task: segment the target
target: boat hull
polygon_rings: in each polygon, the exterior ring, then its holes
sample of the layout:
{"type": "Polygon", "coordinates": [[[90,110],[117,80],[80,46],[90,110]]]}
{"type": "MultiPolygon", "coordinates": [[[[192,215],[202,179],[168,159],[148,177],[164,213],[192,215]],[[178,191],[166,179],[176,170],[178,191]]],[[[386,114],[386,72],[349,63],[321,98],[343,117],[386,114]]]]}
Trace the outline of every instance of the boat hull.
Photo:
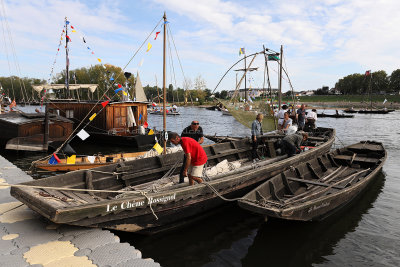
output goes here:
{"type": "MultiPolygon", "coordinates": [[[[11,193],[14,197],[21,201],[53,222],[92,227],[100,227],[132,232],[143,231],[152,231],[160,228],[177,224],[207,213],[218,207],[227,203],[214,193],[204,182],[193,186],[183,185],[177,185],[168,190],[148,193],[138,190],[131,195],[118,199],[107,199],[105,194],[99,201],[85,194],[73,194],[66,191],[50,190],[50,193],[58,197],[68,195],[74,198],[80,197],[90,202],[83,204],[64,203],[55,199],[44,199],[39,197],[35,189],[29,188],[12,188],[11,193]]],[[[289,168],[294,164],[298,164],[325,153],[329,151],[334,141],[334,130],[332,130],[328,139],[318,147],[289,158],[285,155],[276,157],[256,163],[250,163],[236,171],[221,174],[220,178],[208,182],[220,195],[230,198],[241,196],[266,180],[289,168]]],[[[91,172],[94,178],[90,177],[93,181],[94,188],[110,190],[119,190],[118,183],[127,182],[126,178],[132,178],[127,184],[139,184],[156,180],[156,172],[144,166],[152,161],[161,163],[160,175],[171,169],[171,164],[166,161],[174,162],[182,160],[182,153],[158,156],[159,157],[132,161],[140,169],[133,173],[119,176],[115,179],[110,176],[116,169],[111,165],[85,172],[91,172]],[[95,174],[101,177],[96,179],[95,174]],[[105,174],[95,173],[99,171],[105,174]]],[[[222,161],[223,159],[234,160],[243,159],[249,156],[251,149],[251,144],[246,140],[241,140],[228,143],[222,143],[205,147],[210,163],[222,161]]],[[[45,186],[57,186],[77,188],[88,188],[88,176],[80,171],[63,174],[27,183],[45,186]]],[[[119,167],[119,171],[127,171],[130,166],[119,167]]]]}
{"type": "MultiPolygon", "coordinates": [[[[286,220],[305,221],[310,221],[322,219],[333,214],[345,206],[351,203],[353,199],[360,195],[377,176],[381,170],[386,158],[386,151],[383,156],[376,162],[380,164],[374,168],[367,176],[361,178],[362,180],[354,184],[336,191],[333,188],[333,191],[326,195],[312,199],[305,200],[293,205],[289,204],[280,208],[279,205],[285,203],[285,201],[280,201],[275,204],[262,205],[256,203],[257,195],[263,195],[268,202],[271,203],[271,199],[267,197],[268,193],[264,193],[273,191],[280,187],[279,184],[283,179],[282,174],[273,178],[267,183],[261,185],[246,195],[243,199],[239,201],[239,206],[254,213],[269,217],[273,217],[286,220]],[[272,189],[272,184],[275,189],[272,189]]],[[[307,163],[315,167],[316,160],[313,162],[307,163]]],[[[307,169],[299,167],[300,170],[307,169]]]]}

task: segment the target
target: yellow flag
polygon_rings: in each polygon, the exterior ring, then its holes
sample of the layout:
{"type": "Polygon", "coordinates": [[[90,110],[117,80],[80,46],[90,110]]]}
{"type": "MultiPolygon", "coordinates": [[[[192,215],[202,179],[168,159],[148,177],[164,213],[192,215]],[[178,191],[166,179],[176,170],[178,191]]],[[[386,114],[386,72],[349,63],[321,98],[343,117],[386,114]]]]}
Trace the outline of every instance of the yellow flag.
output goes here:
{"type": "Polygon", "coordinates": [[[153,147],[160,155],[163,151],[163,148],[158,144],[160,143],[156,143],[153,147]]]}
{"type": "Polygon", "coordinates": [[[72,30],[72,32],[76,32],[76,30],[72,30]]]}
{"type": "Polygon", "coordinates": [[[76,155],[71,155],[73,156],[67,157],[67,164],[75,164],[76,160],[76,155]]]}
{"type": "Polygon", "coordinates": [[[101,59],[100,58],[96,59],[100,62],[101,62],[101,59]]]}
{"type": "Polygon", "coordinates": [[[154,132],[151,128],[150,131],[149,130],[148,135],[154,135],[154,132]]]}
{"type": "Polygon", "coordinates": [[[91,121],[95,118],[97,114],[95,113],[88,119],[91,121]]]}
{"type": "Polygon", "coordinates": [[[123,95],[127,96],[128,95],[125,91],[121,91],[123,92],[123,95]]]}
{"type": "Polygon", "coordinates": [[[147,47],[147,51],[145,52],[148,52],[152,47],[151,43],[148,43],[147,47]]]}

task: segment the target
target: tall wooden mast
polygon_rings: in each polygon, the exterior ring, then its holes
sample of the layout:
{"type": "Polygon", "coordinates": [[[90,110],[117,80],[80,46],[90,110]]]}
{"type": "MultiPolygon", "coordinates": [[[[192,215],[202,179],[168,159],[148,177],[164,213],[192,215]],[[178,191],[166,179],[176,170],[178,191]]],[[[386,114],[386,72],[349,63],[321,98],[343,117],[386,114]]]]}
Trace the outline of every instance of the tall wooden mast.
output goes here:
{"type": "Polygon", "coordinates": [[[282,78],[283,64],[282,66],[283,58],[283,47],[281,44],[280,55],[280,62],[279,81],[278,102],[278,110],[282,109],[281,108],[281,104],[282,90],[282,78]]]}
{"type": "MultiPolygon", "coordinates": [[[[164,20],[163,35],[164,39],[163,40],[163,129],[165,135],[166,131],[166,25],[167,19],[165,11],[163,16],[164,20]]],[[[166,154],[166,142],[167,142],[166,138],[163,138],[163,146],[164,150],[163,153],[166,154]]]]}
{"type": "Polygon", "coordinates": [[[65,18],[65,32],[66,34],[65,39],[66,45],[65,49],[66,53],[66,91],[66,98],[69,98],[69,64],[68,47],[69,38],[68,35],[68,26],[69,22],[66,16],[65,18]]]}

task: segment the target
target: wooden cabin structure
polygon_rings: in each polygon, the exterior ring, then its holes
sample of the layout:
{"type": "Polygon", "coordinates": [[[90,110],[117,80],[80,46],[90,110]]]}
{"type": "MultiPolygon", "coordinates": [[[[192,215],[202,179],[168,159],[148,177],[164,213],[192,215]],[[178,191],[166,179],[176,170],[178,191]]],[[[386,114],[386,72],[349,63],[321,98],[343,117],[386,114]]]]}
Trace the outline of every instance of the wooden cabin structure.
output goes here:
{"type": "MultiPolygon", "coordinates": [[[[34,113],[12,112],[0,114],[0,143],[2,148],[13,150],[36,151],[47,151],[47,143],[44,138],[45,128],[45,113],[34,113]]],[[[49,132],[48,139],[49,143],[56,141],[62,141],[66,140],[73,130],[73,122],[67,118],[53,114],[49,114],[49,132]]]]}
{"type": "Polygon", "coordinates": [[[96,112],[96,116],[85,129],[90,135],[88,141],[95,142],[104,142],[116,145],[133,146],[139,148],[147,148],[152,146],[156,143],[154,136],[148,135],[146,129],[142,126],[147,120],[147,102],[130,101],[116,102],[110,102],[103,108],[101,102],[93,101],[59,100],[52,100],[49,106],[52,112],[71,120],[74,122],[74,127],[78,127],[79,123],[82,121],[86,124],[91,116],[96,112]]]}

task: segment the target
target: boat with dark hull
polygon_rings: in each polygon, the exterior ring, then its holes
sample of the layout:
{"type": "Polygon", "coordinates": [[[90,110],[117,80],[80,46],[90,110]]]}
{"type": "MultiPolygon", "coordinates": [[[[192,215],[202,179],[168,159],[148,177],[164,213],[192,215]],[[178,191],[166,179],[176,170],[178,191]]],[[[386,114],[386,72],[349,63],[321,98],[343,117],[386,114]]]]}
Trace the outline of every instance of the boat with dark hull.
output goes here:
{"type": "Polygon", "coordinates": [[[275,176],[250,192],[239,201],[239,206],[252,212],[266,216],[289,220],[309,221],[325,218],[348,204],[370,184],[381,170],[387,155],[382,143],[369,141],[364,141],[319,156],[297,165],[293,163],[291,168],[275,176]]]}
{"type": "Polygon", "coordinates": [[[11,195],[53,222],[75,225],[107,228],[130,232],[155,230],[168,225],[173,227],[175,223],[186,221],[204,214],[213,209],[226,203],[214,193],[230,198],[241,196],[266,180],[296,164],[318,157],[330,150],[335,138],[335,129],[326,128],[321,132],[321,138],[316,141],[309,140],[306,145],[314,148],[289,158],[285,155],[277,155],[275,146],[281,137],[263,137],[263,144],[258,147],[258,152],[264,159],[254,163],[251,156],[252,144],[246,139],[204,146],[208,159],[208,165],[206,178],[208,182],[191,186],[186,182],[182,184],[178,184],[178,167],[182,164],[183,152],[118,163],[89,170],[77,171],[41,179],[21,184],[11,189],[11,195]]]}
{"type": "Polygon", "coordinates": [[[54,142],[61,142],[66,140],[73,131],[73,122],[67,118],[53,114],[48,114],[48,121],[46,124],[46,113],[40,113],[8,112],[10,113],[0,114],[0,145],[1,149],[28,151],[47,151],[48,145],[54,142]],[[46,135],[46,128],[48,128],[48,132],[46,135]]]}
{"type": "Polygon", "coordinates": [[[320,118],[328,117],[333,118],[353,118],[354,116],[354,115],[338,114],[330,114],[320,113],[322,114],[317,114],[317,117],[320,118]]]}

